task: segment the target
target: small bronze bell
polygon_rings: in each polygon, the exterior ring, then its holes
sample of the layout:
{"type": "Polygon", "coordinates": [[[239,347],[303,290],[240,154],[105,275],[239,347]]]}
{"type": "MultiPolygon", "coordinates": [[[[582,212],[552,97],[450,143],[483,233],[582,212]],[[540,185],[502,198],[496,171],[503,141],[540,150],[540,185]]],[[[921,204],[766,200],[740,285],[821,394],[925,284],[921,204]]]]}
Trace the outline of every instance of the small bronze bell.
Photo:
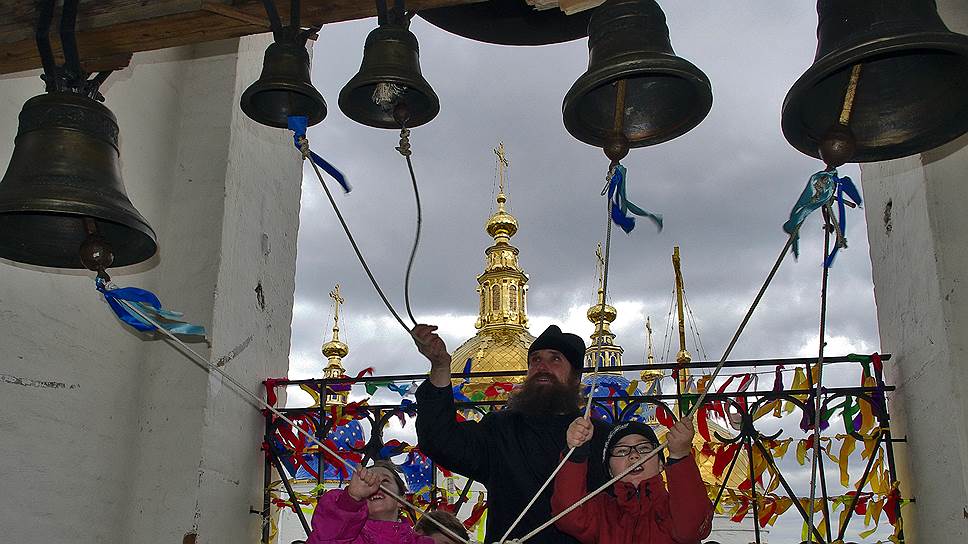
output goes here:
{"type": "Polygon", "coordinates": [[[586,36],[591,11],[587,10],[568,15],[556,8],[537,10],[524,0],[491,0],[482,2],[419,11],[418,15],[437,27],[466,38],[482,42],[503,45],[522,46],[545,45],[575,40],[586,36]]]}
{"type": "Polygon", "coordinates": [[[384,24],[370,32],[365,41],[363,58],[360,70],[340,91],[338,102],[341,111],[349,118],[361,124],[378,128],[400,128],[403,123],[409,128],[417,127],[434,119],[439,112],[440,106],[438,97],[421,73],[419,62],[419,46],[416,38],[405,22],[384,24]]]}
{"type": "Polygon", "coordinates": [[[119,161],[118,128],[115,116],[109,109],[92,98],[72,92],[51,92],[31,98],[25,103],[19,117],[19,126],[10,163],[0,185],[0,257],[22,263],[48,267],[78,269],[86,267],[78,253],[84,243],[88,257],[103,263],[113,250],[113,265],[122,266],[143,262],[153,256],[157,249],[155,234],[145,219],[132,205],[123,186],[119,161]]]}
{"type": "Polygon", "coordinates": [[[883,161],[918,153],[937,147],[968,131],[968,37],[950,32],[939,17],[934,0],[881,0],[877,2],[852,2],[841,0],[818,0],[818,47],[814,63],[795,83],[785,99],[782,111],[782,130],[789,143],[805,154],[820,158],[822,147],[829,150],[834,144],[822,142],[839,132],[835,125],[844,124],[853,135],[851,162],[883,161]],[[859,73],[854,73],[854,85],[850,84],[852,74],[859,65],[859,73]]]}
{"type": "Polygon", "coordinates": [[[601,148],[624,138],[624,146],[633,148],[653,145],[678,137],[698,125],[710,111],[712,103],[711,85],[706,75],[694,65],[674,54],[670,41],[664,13],[654,0],[608,0],[593,12],[589,25],[589,68],[573,85],[564,98],[563,117],[566,129],[578,140],[601,148]]]}
{"type": "Polygon", "coordinates": [[[328,112],[322,95],[312,86],[310,74],[310,56],[305,46],[306,38],[296,37],[279,39],[266,49],[261,77],[246,89],[241,98],[240,105],[242,110],[248,117],[261,124],[278,128],[287,128],[289,115],[298,115],[307,117],[309,127],[323,120],[328,112]]]}

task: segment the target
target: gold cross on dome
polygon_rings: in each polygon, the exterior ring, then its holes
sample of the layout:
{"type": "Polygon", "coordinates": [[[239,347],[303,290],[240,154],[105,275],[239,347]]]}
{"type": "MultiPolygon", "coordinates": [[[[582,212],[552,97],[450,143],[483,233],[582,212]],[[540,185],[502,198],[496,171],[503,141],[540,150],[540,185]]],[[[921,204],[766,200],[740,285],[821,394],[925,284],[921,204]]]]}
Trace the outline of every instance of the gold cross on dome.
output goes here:
{"type": "Polygon", "coordinates": [[[338,326],[339,313],[340,305],[346,301],[341,297],[340,292],[340,285],[337,283],[333,291],[330,292],[329,295],[334,301],[335,312],[334,315],[334,320],[338,326]]]}
{"type": "Polygon", "coordinates": [[[509,167],[509,162],[507,158],[505,147],[502,140],[497,148],[493,150],[499,161],[499,173],[500,193],[504,193],[505,172],[509,167]]]}

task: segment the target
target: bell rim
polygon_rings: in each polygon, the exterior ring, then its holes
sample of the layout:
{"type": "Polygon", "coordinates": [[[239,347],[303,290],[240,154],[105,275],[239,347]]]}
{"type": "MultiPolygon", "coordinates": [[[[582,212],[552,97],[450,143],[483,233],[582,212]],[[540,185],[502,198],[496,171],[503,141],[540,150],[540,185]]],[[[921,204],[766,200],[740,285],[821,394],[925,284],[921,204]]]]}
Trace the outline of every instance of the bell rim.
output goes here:
{"type": "Polygon", "coordinates": [[[562,106],[562,116],[566,130],[575,138],[584,143],[601,148],[607,141],[608,135],[599,136],[592,133],[579,133],[575,131],[578,126],[575,97],[620,79],[617,75],[630,69],[637,70],[639,75],[661,74],[681,78],[693,84],[694,88],[700,91],[695,113],[689,117],[675,130],[663,134],[659,137],[629,142],[629,148],[647,147],[669,141],[685,134],[698,126],[708,115],[712,108],[713,98],[711,83],[707,75],[690,61],[672,54],[656,52],[651,52],[644,55],[640,53],[627,53],[616,58],[627,57],[631,58],[603,66],[593,71],[587,71],[578,78],[565,95],[562,106]]]}
{"type": "MultiPolygon", "coordinates": [[[[924,32],[904,34],[881,39],[869,40],[845,49],[832,52],[814,62],[793,84],[785,97],[781,110],[781,129],[785,138],[790,145],[802,153],[813,158],[820,159],[819,140],[813,140],[806,130],[798,131],[802,126],[799,113],[802,109],[802,97],[806,91],[830,74],[849,67],[868,57],[909,49],[945,50],[960,55],[968,60],[968,36],[952,32],[924,32]],[[799,134],[803,134],[801,138],[793,138],[799,134]],[[794,109],[798,115],[793,114],[794,109]]],[[[856,163],[876,162],[910,156],[938,146],[933,146],[922,150],[909,152],[899,150],[894,153],[872,157],[862,151],[859,146],[856,156],[849,162],[856,163]]],[[[891,145],[881,149],[889,150],[899,145],[891,145]]],[[[942,145],[951,139],[937,143],[942,145]]]]}
{"type": "Polygon", "coordinates": [[[373,85],[386,82],[400,84],[411,88],[427,96],[430,100],[432,107],[424,111],[423,115],[412,115],[406,124],[406,128],[415,128],[428,123],[436,118],[440,111],[440,102],[437,94],[426,80],[422,81],[419,86],[412,85],[413,80],[393,74],[386,74],[378,77],[368,78],[353,78],[341,89],[338,97],[337,104],[340,110],[346,117],[359,124],[375,128],[392,129],[402,128],[396,122],[364,122],[361,117],[348,110],[350,93],[357,88],[368,85],[373,85]]]}
{"type": "Polygon", "coordinates": [[[495,7],[488,2],[440,7],[421,11],[417,15],[433,26],[444,31],[462,38],[493,45],[520,47],[533,47],[571,42],[587,37],[588,24],[594,9],[567,15],[557,10],[536,11],[528,14],[531,18],[527,24],[515,18],[505,19],[487,15],[486,11],[495,7]],[[459,23],[463,17],[480,23],[483,19],[489,24],[476,24],[461,26],[459,23]],[[548,32],[565,27],[565,23],[575,26],[573,31],[564,33],[548,32]],[[483,27],[491,31],[477,32],[473,31],[483,27]],[[574,23],[564,18],[575,18],[574,23]],[[456,26],[454,20],[459,21],[456,26]]]}
{"type": "MultiPolygon", "coordinates": [[[[110,217],[82,214],[57,210],[9,209],[2,209],[0,213],[0,223],[5,217],[19,215],[74,217],[80,218],[91,217],[97,222],[108,223],[125,228],[138,235],[147,251],[134,251],[114,248],[115,259],[110,268],[117,268],[139,264],[149,260],[157,254],[159,247],[156,233],[143,217],[128,216],[127,219],[134,219],[129,222],[122,222],[110,217]]],[[[73,269],[86,269],[78,257],[76,263],[57,262],[53,259],[36,258],[38,259],[21,258],[15,259],[5,255],[0,255],[0,257],[17,263],[50,268],[73,269]]]]}
{"type": "Polygon", "coordinates": [[[239,105],[244,114],[255,122],[270,127],[288,129],[288,118],[283,121],[278,121],[273,118],[258,118],[254,114],[254,106],[251,98],[258,92],[269,90],[281,90],[298,93],[313,99],[317,99],[321,107],[317,115],[308,116],[307,126],[313,126],[323,121],[328,114],[328,108],[322,94],[313,86],[307,86],[312,90],[311,94],[304,91],[308,88],[293,84],[289,79],[281,79],[271,78],[266,80],[261,79],[249,85],[240,97],[239,105]]]}

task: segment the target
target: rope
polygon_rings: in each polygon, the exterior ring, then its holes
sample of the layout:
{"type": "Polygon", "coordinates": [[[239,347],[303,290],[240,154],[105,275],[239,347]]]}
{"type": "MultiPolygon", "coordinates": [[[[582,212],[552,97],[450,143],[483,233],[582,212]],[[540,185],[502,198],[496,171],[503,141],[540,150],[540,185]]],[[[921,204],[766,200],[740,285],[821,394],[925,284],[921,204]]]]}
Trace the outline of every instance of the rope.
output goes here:
{"type": "MultiPolygon", "coordinates": [[[[809,523],[813,525],[815,510],[814,502],[816,495],[816,488],[818,468],[818,464],[821,454],[821,446],[819,441],[820,433],[822,400],[820,394],[823,378],[823,365],[824,359],[827,293],[829,267],[822,266],[821,307],[819,329],[819,351],[817,365],[817,380],[813,388],[815,392],[814,407],[813,435],[814,453],[811,462],[810,502],[808,509],[809,523]]],[[[830,252],[830,232],[831,226],[829,222],[825,221],[824,232],[824,262],[825,264],[830,252]]],[[[824,218],[829,220],[832,216],[826,212],[831,204],[824,205],[824,218]]],[[[813,540],[813,532],[809,531],[807,538],[807,544],[811,544],[813,540]]],[[[829,516],[824,516],[827,524],[827,534],[830,535],[829,516]]],[[[812,373],[808,367],[808,379],[812,381],[812,373]]]]}
{"type": "MultiPolygon", "coordinates": [[[[341,457],[334,451],[312,434],[302,428],[250,390],[221,368],[213,364],[143,312],[135,305],[123,299],[118,299],[121,303],[165,335],[167,339],[175,343],[187,353],[191,355],[194,360],[209,371],[213,371],[232,384],[242,393],[253,399],[258,407],[268,410],[288,424],[296,431],[325,452],[342,463],[347,469],[354,470],[359,467],[341,457]]],[[[405,507],[414,508],[423,515],[428,514],[425,510],[407,501],[402,497],[381,484],[378,488],[405,507]]],[[[427,518],[440,528],[439,529],[458,542],[469,544],[468,540],[461,537],[431,517],[427,518]]]]}
{"type": "MultiPolygon", "coordinates": [[[[791,247],[800,227],[799,223],[794,228],[776,261],[725,351],[719,363],[712,374],[710,381],[714,380],[723,368],[728,357],[744,330],[767,288],[772,281],[782,261],[791,247]]],[[[667,446],[667,440],[663,440],[656,448],[623,471],[564,510],[520,539],[515,542],[521,544],[540,532],[597,495],[655,456],[667,446]]],[[[702,404],[709,391],[708,389],[698,397],[685,418],[692,419],[702,404]]]]}
{"type": "MultiPolygon", "coordinates": [[[[309,161],[335,213],[367,276],[388,310],[404,330],[411,336],[411,327],[408,327],[393,307],[376,280],[365,260],[339,209],[315,162],[309,159],[309,161]]],[[[310,158],[308,140],[304,137],[300,137],[300,149],[304,160],[310,158]]]]}
{"type": "Polygon", "coordinates": [[[406,160],[412,184],[416,206],[416,229],[415,236],[406,271],[405,278],[404,293],[406,310],[415,327],[417,322],[413,314],[410,301],[410,280],[412,268],[420,240],[422,223],[422,207],[416,178],[411,158],[412,153],[409,138],[410,131],[407,128],[403,127],[400,134],[400,144],[396,149],[406,160]]]}
{"type": "MultiPolygon", "coordinates": [[[[498,543],[506,543],[509,536],[533,505],[554,479],[573,454],[576,448],[571,446],[553,471],[523,509],[501,538],[498,543]]],[[[599,328],[603,328],[604,320],[609,270],[610,250],[612,223],[610,212],[610,201],[606,198],[606,234],[603,270],[601,316],[599,323],[599,328]]],[[[599,373],[600,364],[602,357],[596,356],[593,376],[590,390],[583,417],[587,419],[589,418],[599,373]]],[[[612,164],[606,177],[606,189],[611,178],[616,164],[612,164]]],[[[601,336],[597,345],[601,345],[601,336]]]]}

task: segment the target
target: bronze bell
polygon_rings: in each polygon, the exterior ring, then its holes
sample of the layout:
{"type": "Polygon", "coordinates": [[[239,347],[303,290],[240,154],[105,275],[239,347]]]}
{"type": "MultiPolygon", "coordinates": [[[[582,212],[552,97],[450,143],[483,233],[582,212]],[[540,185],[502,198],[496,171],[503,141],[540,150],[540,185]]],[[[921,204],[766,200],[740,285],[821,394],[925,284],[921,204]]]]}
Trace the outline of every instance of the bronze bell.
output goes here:
{"type": "Polygon", "coordinates": [[[482,42],[501,45],[526,46],[555,44],[575,40],[586,36],[591,11],[587,10],[569,15],[556,8],[537,10],[525,0],[489,0],[481,2],[418,11],[418,15],[437,27],[466,38],[482,42]]]}
{"type": "Polygon", "coordinates": [[[19,126],[10,163],[0,185],[0,257],[22,263],[48,267],[79,269],[84,267],[78,254],[82,245],[91,246],[90,234],[97,234],[98,252],[114,253],[114,266],[123,266],[142,262],[153,256],[157,249],[155,233],[127,197],[121,178],[117,120],[109,109],[92,98],[71,92],[51,92],[31,98],[25,103],[19,117],[19,126]]]}
{"type": "Polygon", "coordinates": [[[597,147],[604,147],[617,138],[624,139],[626,149],[653,145],[678,137],[698,125],[710,111],[712,103],[711,85],[706,75],[691,63],[675,55],[672,48],[664,13],[654,0],[608,0],[593,12],[588,28],[589,69],[575,82],[564,98],[563,117],[566,129],[577,139],[597,147]]]}
{"type": "Polygon", "coordinates": [[[261,124],[277,128],[287,128],[289,115],[299,115],[307,117],[309,126],[315,125],[324,119],[327,113],[326,105],[322,95],[312,86],[310,74],[310,57],[305,45],[306,40],[302,37],[286,37],[276,41],[266,49],[262,72],[259,79],[248,87],[242,95],[240,103],[241,109],[248,117],[261,124]]]}
{"type": "Polygon", "coordinates": [[[818,0],[818,47],[814,63],[795,83],[785,99],[782,111],[782,128],[787,141],[801,152],[819,159],[821,143],[830,130],[844,120],[855,140],[851,162],[881,161],[914,154],[937,147],[968,131],[968,37],[950,32],[939,17],[934,0],[882,0],[875,2],[850,2],[842,0],[818,0]],[[851,76],[857,66],[854,91],[849,92],[851,76]]]}
{"type": "Polygon", "coordinates": [[[340,91],[338,102],[340,109],[347,117],[361,124],[378,128],[401,128],[401,122],[408,128],[417,127],[434,119],[439,112],[440,106],[438,97],[421,73],[419,62],[419,47],[416,37],[406,27],[406,23],[382,25],[370,32],[366,38],[362,63],[359,71],[340,91]]]}

